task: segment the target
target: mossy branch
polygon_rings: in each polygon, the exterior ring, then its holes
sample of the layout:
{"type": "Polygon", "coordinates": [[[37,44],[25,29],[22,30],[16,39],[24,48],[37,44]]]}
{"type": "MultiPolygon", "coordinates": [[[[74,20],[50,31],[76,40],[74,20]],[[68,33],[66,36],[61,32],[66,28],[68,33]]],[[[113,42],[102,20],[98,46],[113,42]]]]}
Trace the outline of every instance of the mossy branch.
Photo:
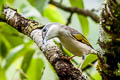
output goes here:
{"type": "Polygon", "coordinates": [[[120,30],[120,4],[117,3],[117,0],[106,0],[104,7],[102,10],[101,17],[101,22],[100,20],[101,25],[100,32],[99,40],[98,41],[102,51],[103,52],[101,57],[99,57],[98,71],[99,71],[102,76],[103,79],[106,80],[116,80],[120,79],[119,70],[119,65],[118,65],[120,62],[120,36],[119,38],[120,30]]]}

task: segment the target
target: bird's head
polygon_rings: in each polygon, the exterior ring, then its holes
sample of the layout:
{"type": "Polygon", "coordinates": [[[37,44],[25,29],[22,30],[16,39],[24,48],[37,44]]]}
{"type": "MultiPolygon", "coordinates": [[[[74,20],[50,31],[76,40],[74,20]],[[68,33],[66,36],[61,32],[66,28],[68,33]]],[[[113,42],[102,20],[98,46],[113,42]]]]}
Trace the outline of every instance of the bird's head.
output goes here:
{"type": "Polygon", "coordinates": [[[53,38],[58,36],[59,32],[59,31],[62,26],[60,23],[48,23],[50,24],[46,24],[43,29],[42,32],[43,44],[47,42],[45,41],[47,41],[53,38]]]}

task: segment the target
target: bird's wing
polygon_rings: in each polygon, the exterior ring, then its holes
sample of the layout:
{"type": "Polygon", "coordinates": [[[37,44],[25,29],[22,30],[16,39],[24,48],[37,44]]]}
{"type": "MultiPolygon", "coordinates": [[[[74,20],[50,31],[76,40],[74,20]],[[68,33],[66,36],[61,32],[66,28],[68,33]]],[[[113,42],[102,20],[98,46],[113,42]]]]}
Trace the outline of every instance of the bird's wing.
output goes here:
{"type": "Polygon", "coordinates": [[[69,27],[65,27],[70,31],[72,37],[78,41],[83,43],[86,44],[92,48],[93,48],[91,44],[89,42],[81,33],[74,29],[69,27]]]}

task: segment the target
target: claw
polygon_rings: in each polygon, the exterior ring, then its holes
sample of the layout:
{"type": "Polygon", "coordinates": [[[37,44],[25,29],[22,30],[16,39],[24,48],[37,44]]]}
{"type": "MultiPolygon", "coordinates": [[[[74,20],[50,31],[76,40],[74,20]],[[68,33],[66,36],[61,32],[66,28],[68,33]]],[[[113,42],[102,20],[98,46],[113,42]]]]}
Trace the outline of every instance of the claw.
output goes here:
{"type": "Polygon", "coordinates": [[[82,70],[81,69],[83,64],[85,60],[85,56],[82,56],[82,60],[78,68],[81,72],[82,70]]]}

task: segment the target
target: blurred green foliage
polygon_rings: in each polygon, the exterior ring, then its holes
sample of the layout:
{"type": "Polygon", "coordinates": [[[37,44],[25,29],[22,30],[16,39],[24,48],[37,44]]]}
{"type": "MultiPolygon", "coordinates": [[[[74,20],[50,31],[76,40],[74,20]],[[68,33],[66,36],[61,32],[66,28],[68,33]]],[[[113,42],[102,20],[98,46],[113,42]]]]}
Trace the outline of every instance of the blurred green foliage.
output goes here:
{"type": "MultiPolygon", "coordinates": [[[[9,25],[3,22],[0,22],[0,80],[44,80],[58,80],[58,77],[55,71],[51,65],[47,60],[43,54],[31,39],[24,35],[20,33],[9,25]]],[[[27,18],[36,20],[44,24],[51,22],[58,22],[64,24],[66,24],[68,15],[64,14],[66,12],[59,9],[53,5],[48,3],[49,0],[0,0],[0,12],[1,14],[2,6],[3,4],[17,9],[18,12],[27,18]]],[[[96,25],[93,21],[88,19],[88,18],[81,15],[75,15],[72,19],[73,19],[76,21],[80,22],[80,24],[77,24],[79,26],[73,26],[77,23],[71,24],[69,25],[75,28],[81,27],[81,30],[85,36],[89,35],[92,39],[92,41],[90,40],[92,43],[96,43],[97,37],[93,37],[89,32],[96,36],[98,35],[93,33],[99,29],[95,27],[99,25],[96,25]],[[92,26],[94,25],[95,26],[91,28],[95,30],[90,30],[91,26],[87,24],[89,23],[90,21],[92,26]],[[77,18],[73,18],[76,17],[77,16],[77,18]]],[[[86,73],[86,71],[91,75],[90,79],[94,78],[96,80],[101,80],[101,78],[99,74],[95,69],[96,69],[96,65],[91,63],[95,61],[97,57],[94,55],[88,55],[82,67],[82,69],[86,68],[89,65],[91,65],[91,67],[86,69],[84,72],[86,73]]],[[[67,5],[66,6],[68,5],[84,9],[84,4],[83,0],[63,0],[63,3],[67,5]]],[[[76,67],[80,64],[81,60],[81,58],[79,57],[75,57],[74,59],[77,63],[76,65],[73,61],[73,63],[76,67]]],[[[72,54],[70,52],[65,49],[64,48],[65,53],[67,53],[70,57],[72,54]]],[[[92,45],[95,46],[96,46],[96,44],[92,45]]],[[[59,44],[55,43],[59,46],[59,44]]],[[[57,1],[59,0],[55,0],[57,1]]]]}
{"type": "MultiPolygon", "coordinates": [[[[81,15],[77,15],[80,23],[81,25],[82,31],[85,36],[87,36],[89,32],[89,26],[87,17],[81,15]]],[[[80,9],[84,9],[84,5],[83,0],[70,0],[71,5],[75,7],[82,8],[80,9]]]]}
{"type": "Polygon", "coordinates": [[[59,12],[55,6],[53,5],[48,5],[47,9],[46,7],[43,14],[43,15],[48,18],[51,22],[58,22],[64,24],[65,24],[65,21],[61,13],[59,13],[59,12]],[[53,15],[53,13],[54,13],[54,14],[53,15]]]}

